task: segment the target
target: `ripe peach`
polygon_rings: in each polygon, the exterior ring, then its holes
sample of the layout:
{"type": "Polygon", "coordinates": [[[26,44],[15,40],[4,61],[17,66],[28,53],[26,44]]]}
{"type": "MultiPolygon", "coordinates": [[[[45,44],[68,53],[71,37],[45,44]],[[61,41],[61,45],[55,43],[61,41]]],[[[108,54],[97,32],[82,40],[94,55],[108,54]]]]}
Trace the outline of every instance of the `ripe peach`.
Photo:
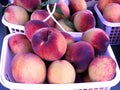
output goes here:
{"type": "Polygon", "coordinates": [[[73,43],[74,43],[74,38],[71,36],[72,35],[66,32],[61,32],[65,38],[67,43],[67,45],[69,45],[73,43]]]}
{"type": "Polygon", "coordinates": [[[56,10],[53,15],[55,15],[53,16],[57,19],[64,18],[68,18],[70,15],[70,10],[67,4],[63,1],[59,1],[56,6],[56,10]]]}
{"type": "Polygon", "coordinates": [[[85,10],[87,9],[87,5],[85,0],[70,0],[70,3],[69,4],[70,10],[72,14],[78,11],[85,10]]]}
{"type": "Polygon", "coordinates": [[[103,13],[104,8],[109,4],[113,2],[113,0],[98,0],[98,6],[97,6],[101,13],[103,13]]]}
{"type": "Polygon", "coordinates": [[[113,79],[114,75],[115,77],[116,69],[116,63],[115,62],[111,57],[107,56],[99,56],[95,58],[94,59],[90,64],[88,70],[89,75],[91,80],[94,81],[99,81],[97,82],[103,81],[107,81],[113,79]]]}
{"type": "Polygon", "coordinates": [[[82,40],[85,41],[89,42],[94,48],[95,52],[98,53],[106,51],[107,48],[109,44],[110,39],[109,38],[109,37],[105,31],[99,28],[94,28],[90,29],[86,31],[82,34],[82,40]]]}
{"type": "Polygon", "coordinates": [[[9,44],[10,49],[14,54],[26,52],[32,52],[33,50],[30,42],[27,37],[23,34],[15,34],[11,36],[8,41],[8,46],[9,44]]]}
{"type": "Polygon", "coordinates": [[[22,7],[31,12],[36,9],[41,2],[41,0],[14,0],[13,4],[14,2],[14,4],[22,7]]]}
{"type": "MultiPolygon", "coordinates": [[[[35,10],[31,15],[30,19],[33,20],[39,20],[43,21],[45,19],[49,16],[49,13],[45,10],[35,10]]],[[[55,25],[55,23],[53,19],[51,18],[50,18],[46,21],[45,21],[48,25],[54,27],[55,25]]]]}
{"type": "Polygon", "coordinates": [[[35,54],[33,53],[18,53],[20,54],[16,54],[13,58],[11,64],[11,69],[13,77],[14,78],[16,82],[27,83],[35,83],[33,84],[39,83],[43,83],[45,81],[46,77],[46,68],[45,64],[41,58],[35,54]]]}
{"type": "Polygon", "coordinates": [[[58,24],[55,25],[56,28],[61,31],[63,31],[64,28],[65,31],[67,31],[67,32],[73,32],[74,31],[74,26],[73,26],[73,23],[64,19],[59,19],[58,22],[63,27],[63,29],[58,24]],[[72,23],[69,25],[67,23],[72,23]],[[72,24],[72,25],[71,25],[72,24]]]}
{"type": "Polygon", "coordinates": [[[33,34],[32,41],[32,45],[34,52],[42,58],[49,61],[52,61],[62,58],[65,53],[67,48],[67,44],[66,40],[60,31],[55,28],[51,27],[45,27],[47,28],[42,28],[38,30],[33,34]]]}
{"type": "Polygon", "coordinates": [[[95,18],[93,14],[90,10],[81,10],[83,11],[76,12],[76,15],[75,13],[73,22],[75,27],[77,31],[83,32],[91,28],[95,27],[96,23],[95,18]]]}
{"type": "Polygon", "coordinates": [[[13,24],[24,25],[26,21],[27,22],[29,20],[29,16],[26,10],[23,8],[19,6],[13,5],[11,5],[7,7],[4,12],[4,17],[6,21],[13,24]]]}
{"type": "Polygon", "coordinates": [[[24,28],[25,26],[25,34],[30,41],[31,41],[32,36],[34,32],[41,28],[46,27],[48,27],[48,24],[45,22],[38,20],[28,20],[30,21],[26,22],[24,28]]]}
{"type": "Polygon", "coordinates": [[[111,3],[105,7],[103,11],[103,16],[107,21],[112,22],[120,22],[120,9],[119,11],[120,7],[120,4],[116,3],[111,3]]]}
{"type": "Polygon", "coordinates": [[[79,41],[77,42],[76,42],[72,44],[70,44],[67,50],[65,55],[65,59],[71,62],[72,62],[75,67],[77,73],[80,73],[85,71],[86,70],[87,70],[89,63],[93,60],[94,56],[95,52],[94,54],[94,49],[90,43],[83,41],[79,41]]]}
{"type": "Polygon", "coordinates": [[[48,68],[48,77],[47,75],[48,79],[49,84],[50,83],[54,83],[55,85],[55,83],[60,84],[69,83],[73,83],[75,81],[76,73],[74,68],[71,63],[65,60],[57,60],[53,62],[52,62],[48,68]]]}

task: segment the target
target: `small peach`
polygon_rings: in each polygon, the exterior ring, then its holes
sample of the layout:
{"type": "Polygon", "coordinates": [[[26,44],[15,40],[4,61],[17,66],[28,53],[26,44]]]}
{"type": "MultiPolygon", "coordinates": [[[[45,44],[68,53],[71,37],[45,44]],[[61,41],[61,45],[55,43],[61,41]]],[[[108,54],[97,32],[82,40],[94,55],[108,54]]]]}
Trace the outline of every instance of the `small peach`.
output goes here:
{"type": "Polygon", "coordinates": [[[76,75],[75,69],[74,68],[71,63],[65,60],[57,60],[53,62],[52,62],[49,67],[48,70],[48,77],[47,75],[49,83],[55,84],[55,83],[59,84],[70,83],[74,83],[76,75]]]}

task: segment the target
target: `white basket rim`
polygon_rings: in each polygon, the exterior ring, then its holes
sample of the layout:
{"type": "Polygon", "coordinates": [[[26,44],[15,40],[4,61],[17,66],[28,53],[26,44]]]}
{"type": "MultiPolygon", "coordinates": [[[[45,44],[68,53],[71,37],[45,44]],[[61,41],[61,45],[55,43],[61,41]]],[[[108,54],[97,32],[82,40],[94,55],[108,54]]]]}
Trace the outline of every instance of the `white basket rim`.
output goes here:
{"type": "Polygon", "coordinates": [[[6,21],[4,15],[2,17],[2,22],[5,26],[13,28],[18,29],[24,30],[24,26],[15,24],[10,23],[6,21]]]}

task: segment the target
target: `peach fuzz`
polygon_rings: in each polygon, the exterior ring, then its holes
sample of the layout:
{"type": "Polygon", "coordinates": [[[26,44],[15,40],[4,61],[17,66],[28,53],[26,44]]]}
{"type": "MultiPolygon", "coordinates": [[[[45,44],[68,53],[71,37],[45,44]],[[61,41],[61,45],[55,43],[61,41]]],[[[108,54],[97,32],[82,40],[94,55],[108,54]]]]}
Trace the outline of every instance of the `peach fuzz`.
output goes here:
{"type": "Polygon", "coordinates": [[[24,30],[26,37],[27,35],[27,37],[31,42],[32,36],[34,33],[36,31],[41,28],[46,27],[48,27],[48,24],[45,22],[38,20],[28,20],[30,21],[26,22],[24,28],[25,26],[25,32],[24,30]]]}
{"type": "Polygon", "coordinates": [[[35,54],[33,53],[19,53],[21,54],[16,54],[13,58],[11,64],[11,70],[13,77],[14,78],[16,82],[23,83],[28,83],[37,84],[44,83],[44,82],[46,78],[46,68],[45,64],[41,58],[35,54]]]}
{"type": "Polygon", "coordinates": [[[115,75],[116,71],[116,63],[115,62],[111,57],[107,56],[103,55],[105,56],[99,56],[95,58],[94,59],[90,64],[88,70],[89,76],[92,81],[100,82],[103,81],[108,81],[113,79],[115,75]]]}
{"type": "Polygon", "coordinates": [[[48,68],[48,74],[47,79],[48,77],[48,82],[54,84],[61,84],[70,83],[74,83],[76,77],[76,73],[74,68],[71,63],[65,60],[55,60],[57,61],[53,61],[48,68]]]}
{"type": "Polygon", "coordinates": [[[98,0],[98,6],[97,6],[101,13],[103,13],[104,8],[105,8],[108,4],[113,3],[113,0],[98,0]]]}
{"type": "Polygon", "coordinates": [[[96,54],[99,53],[106,51],[108,46],[110,42],[109,36],[107,34],[103,29],[97,28],[93,28],[91,29],[90,29],[86,31],[82,34],[82,40],[88,42],[93,46],[96,53],[96,54]]]}
{"type": "Polygon", "coordinates": [[[26,36],[27,35],[21,34],[15,34],[11,36],[8,40],[8,44],[10,48],[10,50],[13,51],[11,52],[15,54],[19,53],[32,52],[33,50],[30,42],[26,36]]]}
{"type": "Polygon", "coordinates": [[[77,73],[80,73],[86,71],[90,62],[92,61],[95,56],[94,49],[90,43],[83,41],[80,41],[76,42],[72,44],[71,43],[67,49],[65,56],[65,59],[72,63],[73,63],[73,64],[75,68],[77,73]]]}
{"type": "Polygon", "coordinates": [[[35,10],[35,8],[36,10],[38,6],[41,2],[41,0],[14,0],[14,2],[13,3],[18,6],[20,6],[24,8],[28,11],[31,12],[35,10]]]}
{"type": "Polygon", "coordinates": [[[4,12],[4,17],[7,22],[14,24],[20,25],[24,25],[26,21],[27,22],[29,20],[29,16],[26,10],[23,8],[19,6],[15,5],[11,5],[7,7],[4,12]]]}
{"type": "Polygon", "coordinates": [[[120,0],[112,0],[116,3],[119,3],[120,5],[120,0]]]}
{"type": "Polygon", "coordinates": [[[85,0],[70,0],[69,6],[70,8],[71,14],[72,14],[78,11],[85,10],[87,9],[87,4],[85,0]]]}
{"type": "Polygon", "coordinates": [[[79,11],[74,14],[73,18],[73,22],[75,27],[77,31],[83,32],[87,30],[96,26],[96,22],[95,18],[93,14],[90,10],[81,10],[83,11],[79,11]]]}
{"type": "Polygon", "coordinates": [[[110,22],[114,22],[112,23],[116,22],[120,22],[120,4],[116,3],[112,3],[108,5],[104,8],[103,12],[103,16],[105,19],[106,20],[110,22]]]}
{"type": "MultiPolygon", "coordinates": [[[[46,10],[39,9],[35,10],[32,14],[31,13],[30,20],[39,20],[43,21],[45,19],[49,16],[49,14],[46,10]]],[[[46,21],[45,21],[49,26],[54,27],[55,25],[55,23],[53,19],[51,18],[50,18],[46,21]]]]}
{"type": "Polygon", "coordinates": [[[45,27],[47,28],[42,28],[38,30],[33,34],[32,39],[32,45],[34,52],[38,55],[43,59],[47,60],[48,61],[52,61],[62,58],[65,53],[67,48],[67,44],[66,40],[59,30],[55,29],[57,28],[49,27],[45,27]]]}

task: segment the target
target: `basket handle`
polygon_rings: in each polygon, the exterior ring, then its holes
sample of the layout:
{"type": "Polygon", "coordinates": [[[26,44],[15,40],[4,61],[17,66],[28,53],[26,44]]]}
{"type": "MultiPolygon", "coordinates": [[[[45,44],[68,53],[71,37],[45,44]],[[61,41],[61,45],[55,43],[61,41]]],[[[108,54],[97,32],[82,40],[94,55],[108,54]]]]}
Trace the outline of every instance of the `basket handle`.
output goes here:
{"type": "Polygon", "coordinates": [[[49,5],[48,3],[47,8],[49,14],[49,18],[50,16],[60,28],[65,32],[67,32],[58,22],[53,15],[53,14],[55,11],[56,7],[56,3],[54,3],[54,6],[52,12],[50,10],[49,5]]]}

